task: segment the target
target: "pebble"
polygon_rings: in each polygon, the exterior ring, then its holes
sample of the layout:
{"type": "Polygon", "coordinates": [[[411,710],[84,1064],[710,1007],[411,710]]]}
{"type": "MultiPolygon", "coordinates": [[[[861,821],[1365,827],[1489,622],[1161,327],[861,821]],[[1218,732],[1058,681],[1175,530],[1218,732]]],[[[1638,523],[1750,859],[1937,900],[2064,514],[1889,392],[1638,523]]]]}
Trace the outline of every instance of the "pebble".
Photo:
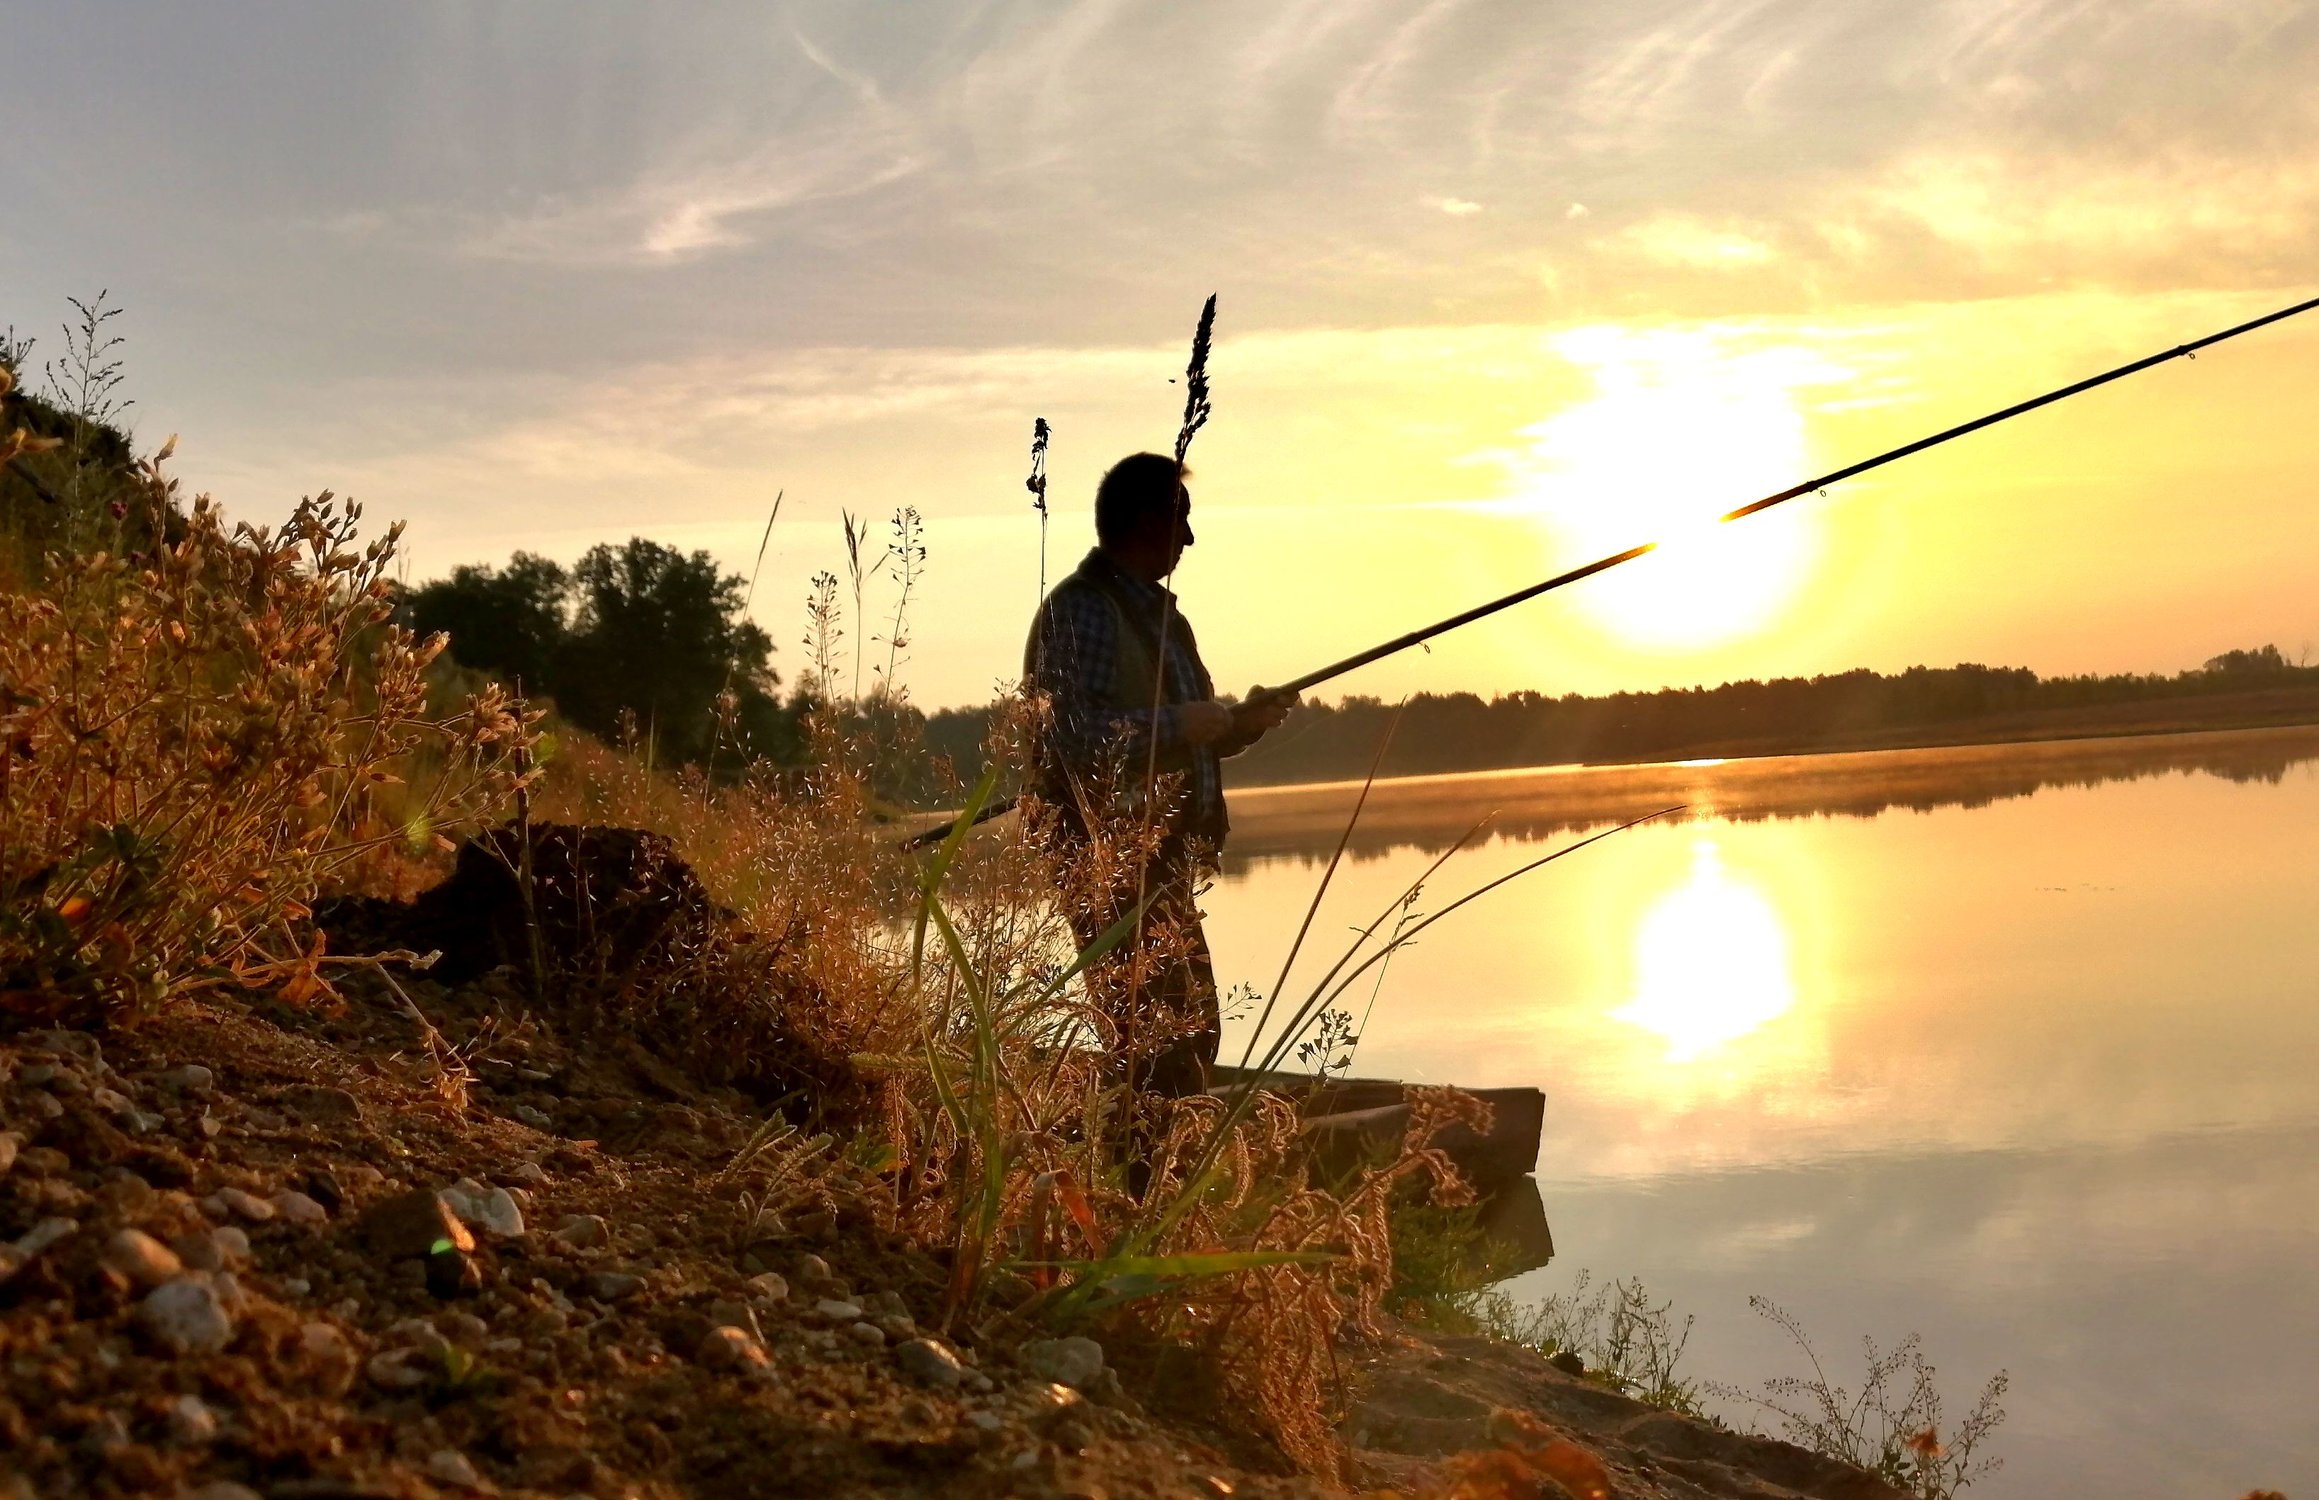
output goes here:
{"type": "Polygon", "coordinates": [[[832,1323],[851,1323],[860,1320],[863,1310],[858,1303],[829,1298],[817,1300],[812,1309],[815,1316],[832,1323]]]}
{"type": "Polygon", "coordinates": [[[1099,1343],[1082,1335],[1063,1338],[1036,1340],[1024,1344],[1019,1352],[1020,1361],[1024,1368],[1039,1379],[1080,1391],[1094,1384],[1104,1369],[1104,1353],[1099,1343]]]}
{"type": "Polygon", "coordinates": [[[276,1194],[270,1204],[285,1221],[298,1224],[313,1225],[325,1223],[329,1217],[328,1210],[314,1198],[305,1193],[294,1190],[286,1190],[276,1194]]]}
{"type": "Polygon", "coordinates": [[[338,1328],[328,1323],[316,1321],[303,1324],[299,1331],[297,1348],[302,1359],[327,1395],[334,1397],[344,1394],[359,1363],[359,1358],[352,1344],[338,1328]]]}
{"type": "Polygon", "coordinates": [[[427,1475],[436,1481],[472,1491],[481,1491],[490,1488],[475,1469],[471,1461],[461,1451],[445,1448],[436,1451],[429,1456],[425,1468],[427,1475]]]}
{"type": "Polygon", "coordinates": [[[751,1277],[745,1283],[751,1297],[762,1304],[777,1304],[787,1301],[789,1289],[786,1279],[774,1272],[764,1272],[751,1277]]]}
{"type": "Polygon", "coordinates": [[[380,1352],[366,1362],[364,1369],[367,1379],[374,1385],[384,1390],[401,1391],[415,1390],[428,1384],[433,1377],[426,1355],[420,1350],[406,1347],[380,1352]]]}
{"type": "Polygon", "coordinates": [[[100,1413],[83,1436],[82,1444],[85,1451],[98,1458],[108,1458],[129,1446],[131,1439],[126,1423],[119,1413],[110,1410],[100,1413]]]}
{"type": "Polygon", "coordinates": [[[522,1238],[526,1231],[520,1207],[507,1188],[486,1188],[470,1179],[463,1178],[441,1193],[441,1197],[465,1223],[497,1238],[510,1239],[522,1238]]]}
{"type": "Polygon", "coordinates": [[[623,1272],[599,1271],[587,1276],[586,1287],[589,1295],[603,1302],[615,1302],[633,1295],[643,1288],[644,1282],[640,1276],[623,1272]]]}
{"type": "Polygon", "coordinates": [[[374,1205],[362,1218],[361,1231],[364,1242],[372,1251],[387,1260],[434,1257],[439,1249],[460,1254],[474,1250],[475,1238],[441,1194],[421,1188],[390,1197],[374,1205]]]}
{"type": "Polygon", "coordinates": [[[147,1295],[138,1309],[142,1322],[161,1343],[177,1354],[217,1352],[232,1341],[234,1321],[219,1293],[205,1280],[186,1277],[162,1284],[147,1295]]]}
{"type": "Polygon", "coordinates": [[[77,1221],[63,1217],[49,1217],[41,1220],[30,1230],[14,1242],[12,1249],[19,1263],[29,1261],[53,1245],[75,1232],[79,1227],[77,1221]]]}
{"type": "Polygon", "coordinates": [[[507,1171],[506,1175],[525,1185],[536,1188],[549,1186],[551,1180],[546,1172],[538,1163],[530,1161],[520,1161],[507,1171]]]}
{"type": "Polygon", "coordinates": [[[899,1342],[915,1338],[918,1330],[914,1320],[906,1315],[887,1315],[869,1319],[889,1340],[899,1342]]]}
{"type": "Polygon", "coordinates": [[[721,1325],[710,1330],[700,1343],[694,1357],[696,1362],[713,1369],[761,1370],[769,1366],[770,1360],[760,1341],[745,1329],[721,1325]]]}
{"type": "Polygon", "coordinates": [[[924,1384],[943,1389],[954,1389],[962,1383],[966,1372],[956,1356],[941,1342],[928,1338],[918,1338],[899,1345],[895,1352],[896,1362],[905,1373],[924,1384]]]}
{"type": "Polygon", "coordinates": [[[590,1214],[573,1214],[566,1217],[552,1233],[556,1239],[574,1248],[584,1249],[601,1247],[609,1242],[610,1236],[608,1223],[602,1216],[590,1214]]]}
{"type": "Polygon", "coordinates": [[[126,1096],[110,1088],[100,1086],[90,1091],[91,1102],[109,1114],[117,1116],[135,1114],[134,1106],[126,1096]]]}
{"type": "Polygon", "coordinates": [[[883,1348],[886,1342],[886,1334],[873,1324],[868,1322],[854,1322],[845,1329],[846,1334],[854,1343],[873,1348],[883,1348]]]}
{"type": "Polygon", "coordinates": [[[25,1171],[36,1175],[49,1176],[61,1174],[69,1170],[72,1161],[63,1152],[51,1147],[34,1146],[22,1149],[17,1160],[25,1171]]]}
{"type": "Polygon", "coordinates": [[[133,1228],[119,1230],[107,1241],[102,1258],[104,1264],[138,1286],[150,1288],[179,1277],[185,1269],[181,1258],[173,1251],[149,1234],[133,1228]]]}
{"type": "Polygon", "coordinates": [[[266,1200],[237,1187],[224,1187],[203,1200],[203,1206],[216,1218],[225,1218],[232,1213],[255,1222],[268,1222],[276,1216],[275,1206],[266,1200]]]}
{"type": "Polygon", "coordinates": [[[0,1175],[4,1175],[14,1166],[23,1142],[21,1135],[12,1131],[0,1131],[0,1175]]]}
{"type": "Polygon", "coordinates": [[[335,1213],[344,1207],[346,1200],[345,1190],[337,1176],[327,1168],[317,1168],[308,1172],[305,1179],[307,1193],[327,1211],[335,1213]]]}
{"type": "Polygon", "coordinates": [[[538,1130],[550,1130],[553,1126],[553,1119],[545,1112],[527,1104],[519,1103],[513,1106],[512,1112],[518,1121],[538,1130]]]}
{"type": "Polygon", "coordinates": [[[256,1491],[233,1481],[220,1480],[207,1483],[189,1492],[188,1500],[263,1500],[256,1491]]]}
{"type": "Polygon", "coordinates": [[[831,1268],[825,1259],[816,1254],[808,1253],[799,1258],[797,1265],[797,1279],[810,1286],[816,1283],[825,1283],[835,1280],[831,1268]]]}
{"type": "Polygon", "coordinates": [[[362,1109],[356,1097],[345,1089],[324,1085],[299,1085],[285,1091],[278,1102],[291,1113],[307,1123],[318,1124],[343,1124],[359,1122],[362,1117],[362,1109]]]}
{"type": "Polygon", "coordinates": [[[707,1316],[712,1327],[736,1327],[762,1339],[762,1329],[753,1311],[747,1303],[719,1298],[709,1305],[707,1316]]]}
{"type": "Polygon", "coordinates": [[[887,1289],[874,1292],[858,1299],[868,1314],[883,1317],[909,1317],[908,1305],[898,1292],[887,1289]]]}
{"type": "Polygon", "coordinates": [[[210,1408],[196,1395],[187,1394],[176,1397],[167,1407],[167,1424],[172,1441],[186,1445],[206,1444],[217,1436],[218,1422],[210,1408]]]}
{"type": "Polygon", "coordinates": [[[186,1064],[160,1074],[160,1082],[172,1088],[198,1093],[207,1093],[214,1087],[214,1072],[209,1068],[199,1064],[186,1064]]]}
{"type": "Polygon", "coordinates": [[[965,1419],[968,1425],[986,1434],[999,1432],[1005,1425],[1005,1421],[999,1414],[986,1410],[976,1410],[968,1413],[965,1419]]]}

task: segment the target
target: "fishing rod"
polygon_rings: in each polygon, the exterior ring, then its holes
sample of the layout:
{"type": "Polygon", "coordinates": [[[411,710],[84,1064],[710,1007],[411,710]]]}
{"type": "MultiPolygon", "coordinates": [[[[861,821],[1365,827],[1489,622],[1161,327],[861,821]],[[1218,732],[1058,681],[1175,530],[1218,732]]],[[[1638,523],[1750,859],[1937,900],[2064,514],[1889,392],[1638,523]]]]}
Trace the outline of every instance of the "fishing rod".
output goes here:
{"type": "MultiPolygon", "coordinates": [[[[2319,308],[2317,296],[2185,343],[2179,344],[1926,436],[1742,505],[1715,518],[1715,525],[1735,522],[1832,485],[2173,360],[2194,357],[2198,351],[2319,308]]],[[[1651,553],[1663,545],[1654,540],[1599,559],[1410,632],[1276,686],[1257,690],[1246,702],[1250,707],[1300,693],[1344,674],[1510,608],[1651,553]]],[[[1017,799],[1010,798],[982,809],[973,820],[978,825],[1012,809],[1017,799]]],[[[917,848],[949,833],[947,824],[907,841],[903,848],[917,848]]]]}

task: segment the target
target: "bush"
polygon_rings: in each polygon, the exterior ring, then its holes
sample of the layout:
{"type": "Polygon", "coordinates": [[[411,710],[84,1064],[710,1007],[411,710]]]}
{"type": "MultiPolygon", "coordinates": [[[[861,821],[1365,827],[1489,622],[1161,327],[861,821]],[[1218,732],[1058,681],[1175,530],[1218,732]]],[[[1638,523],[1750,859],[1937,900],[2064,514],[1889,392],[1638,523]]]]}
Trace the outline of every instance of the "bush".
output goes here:
{"type": "Polygon", "coordinates": [[[38,592],[11,584],[0,596],[0,1015],[14,1023],[131,1021],[172,993],[226,986],[273,987],[294,1003],[329,991],[308,907],[324,880],[397,843],[448,847],[446,836],[485,815],[513,787],[526,729],[499,690],[490,687],[447,716],[427,717],[426,666],[442,646],[388,625],[386,572],[400,528],[357,551],[359,508],[326,495],[303,503],[278,532],[227,523],[205,497],[182,517],[156,460],[141,466],[144,534],[176,537],[145,552],[48,556],[38,592]],[[423,759],[431,769],[423,789],[402,789],[394,768],[423,759]]]}

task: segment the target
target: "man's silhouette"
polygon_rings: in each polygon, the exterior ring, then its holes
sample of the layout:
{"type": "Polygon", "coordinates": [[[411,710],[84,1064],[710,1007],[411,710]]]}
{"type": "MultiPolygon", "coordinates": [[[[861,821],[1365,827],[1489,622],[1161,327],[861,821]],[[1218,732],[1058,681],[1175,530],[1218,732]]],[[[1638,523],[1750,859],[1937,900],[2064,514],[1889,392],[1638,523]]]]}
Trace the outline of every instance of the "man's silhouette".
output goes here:
{"type": "Polygon", "coordinates": [[[1130,1083],[1177,1096],[1203,1089],[1221,1039],[1217,988],[1195,898],[1228,833],[1219,761],[1246,748],[1283,720],[1293,698],[1237,707],[1218,701],[1194,635],[1165,584],[1194,538],[1189,522],[1191,496],[1175,459],[1142,452],[1120,461],[1102,478],[1095,502],[1098,545],[1041,603],[1026,646],[1025,682],[1047,705],[1039,736],[1038,787],[1068,845],[1149,828],[1155,840],[1148,859],[1130,862],[1093,901],[1072,906],[1072,924],[1084,947],[1135,906],[1139,890],[1148,901],[1143,947],[1127,944],[1088,978],[1116,1034],[1117,1060],[1130,1083]]]}

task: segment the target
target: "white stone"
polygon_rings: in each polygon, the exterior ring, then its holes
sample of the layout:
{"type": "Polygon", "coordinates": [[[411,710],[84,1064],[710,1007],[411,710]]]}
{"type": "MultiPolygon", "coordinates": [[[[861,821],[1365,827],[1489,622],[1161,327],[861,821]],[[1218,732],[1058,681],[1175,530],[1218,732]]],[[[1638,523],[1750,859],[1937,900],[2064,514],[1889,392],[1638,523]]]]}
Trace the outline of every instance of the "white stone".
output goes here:
{"type": "Polygon", "coordinates": [[[177,1354],[217,1352],[233,1340],[234,1320],[216,1290],[207,1281],[187,1276],[159,1286],[146,1296],[138,1309],[141,1320],[161,1343],[177,1354]]]}
{"type": "Polygon", "coordinates": [[[296,1190],[286,1190],[276,1194],[271,1201],[273,1207],[285,1221],[309,1225],[321,1224],[328,1221],[329,1215],[321,1203],[307,1194],[296,1190]]]}
{"type": "Polygon", "coordinates": [[[429,1477],[446,1484],[472,1491],[481,1491],[489,1488],[466,1456],[457,1450],[445,1448],[436,1451],[428,1458],[425,1470],[429,1477]]]}
{"type": "Polygon", "coordinates": [[[825,1298],[816,1302],[812,1310],[817,1317],[832,1323],[854,1323],[862,1317],[862,1308],[855,1302],[825,1298]]]}
{"type": "MultiPolygon", "coordinates": [[[[215,1204],[253,1222],[266,1222],[277,1216],[274,1204],[242,1189],[228,1186],[220,1189],[205,1201],[205,1206],[215,1204]]],[[[221,1211],[216,1217],[225,1217],[221,1211]]]]}
{"type": "Polygon", "coordinates": [[[179,1396],[168,1405],[167,1422],[172,1439],[180,1444],[193,1445],[208,1443],[216,1437],[219,1423],[211,1410],[198,1396],[186,1394],[179,1396]]]}
{"type": "Polygon", "coordinates": [[[1056,1339],[1034,1340],[1022,1346],[1019,1356],[1024,1368],[1041,1379],[1082,1391],[1094,1383],[1104,1369],[1104,1355],[1101,1344],[1080,1335],[1056,1339]]]}
{"type": "Polygon", "coordinates": [[[485,1188],[469,1179],[464,1178],[442,1191],[442,1197],[463,1222],[497,1238],[511,1239],[524,1237],[526,1231],[520,1207],[506,1188],[485,1188]]]}
{"type": "Polygon", "coordinates": [[[179,1256],[150,1235],[135,1229],[122,1229],[114,1234],[107,1243],[103,1255],[104,1264],[137,1285],[148,1288],[160,1285],[181,1275],[185,1268],[179,1256]]]}
{"type": "Polygon", "coordinates": [[[921,1337],[902,1344],[895,1351],[896,1362],[905,1373],[925,1384],[943,1389],[954,1389],[963,1382],[965,1372],[957,1358],[945,1345],[936,1340],[921,1337]]]}

